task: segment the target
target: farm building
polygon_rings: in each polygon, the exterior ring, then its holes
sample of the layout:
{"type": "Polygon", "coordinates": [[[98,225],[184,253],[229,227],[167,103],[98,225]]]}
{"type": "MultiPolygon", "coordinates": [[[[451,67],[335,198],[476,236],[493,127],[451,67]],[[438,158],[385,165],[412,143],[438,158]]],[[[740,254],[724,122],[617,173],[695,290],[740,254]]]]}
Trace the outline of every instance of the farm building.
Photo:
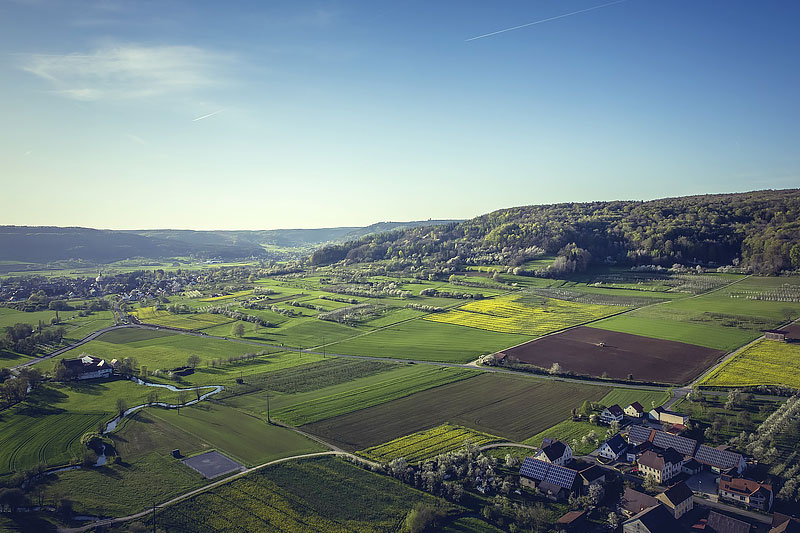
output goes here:
{"type": "Polygon", "coordinates": [[[623,523],[623,533],[677,533],[686,531],[674,517],[661,504],[648,508],[635,515],[623,523]]]}
{"type": "Polygon", "coordinates": [[[106,378],[111,376],[113,369],[105,360],[86,354],[76,359],[65,359],[61,362],[67,370],[70,375],[79,380],[99,378],[106,378]]]}
{"type": "Polygon", "coordinates": [[[784,330],[766,330],[764,336],[765,340],[781,341],[785,342],[790,331],[784,330]]]}
{"type": "Polygon", "coordinates": [[[623,515],[630,517],[648,508],[659,505],[660,502],[650,495],[626,487],[620,502],[620,510],[623,515]]]}
{"type": "Polygon", "coordinates": [[[712,510],[706,519],[703,519],[693,526],[693,529],[709,533],[750,533],[752,527],[749,523],[718,513],[712,510]]]}
{"type": "Polygon", "coordinates": [[[638,402],[634,402],[628,406],[624,409],[624,413],[629,416],[636,418],[643,418],[645,411],[642,405],[638,402]]]}
{"type": "Polygon", "coordinates": [[[655,496],[672,514],[674,518],[679,519],[685,514],[693,509],[693,491],[682,481],[670,487],[662,493],[655,496]]]}
{"type": "Polygon", "coordinates": [[[603,410],[600,417],[601,422],[609,424],[615,421],[620,423],[624,418],[624,411],[619,405],[615,404],[608,407],[603,410]]]}
{"type": "Polygon", "coordinates": [[[616,460],[624,453],[628,446],[624,439],[620,434],[616,434],[610,439],[603,443],[598,450],[598,455],[609,460],[616,460]]]}
{"type": "Polygon", "coordinates": [[[702,469],[702,465],[696,459],[692,458],[682,464],[682,472],[690,476],[698,474],[702,469]]]}
{"type": "Polygon", "coordinates": [[[578,472],[583,485],[582,492],[584,493],[588,493],[588,487],[594,484],[601,484],[605,482],[606,478],[606,470],[597,465],[592,465],[578,472]]]}
{"type": "Polygon", "coordinates": [[[657,421],[663,424],[668,424],[677,425],[685,427],[689,420],[688,416],[666,410],[661,407],[657,407],[649,412],[649,416],[652,420],[657,421]]]}
{"type": "Polygon", "coordinates": [[[722,475],[719,481],[718,494],[720,499],[737,503],[752,508],[767,511],[771,508],[773,501],[773,495],[772,486],[743,478],[734,478],[726,475],[722,475]]]}
{"type": "Polygon", "coordinates": [[[586,511],[569,511],[558,519],[557,524],[560,529],[569,532],[580,532],[585,531],[588,525],[586,518],[586,511]]]}
{"type": "Polygon", "coordinates": [[[795,533],[800,531],[800,519],[786,514],[776,512],[774,513],[770,531],[769,533],[795,533]]]}
{"type": "Polygon", "coordinates": [[[562,466],[569,462],[573,457],[573,453],[571,447],[567,444],[558,440],[546,438],[544,439],[542,448],[534,457],[535,459],[562,466]]]}
{"type": "Polygon", "coordinates": [[[659,484],[664,483],[680,473],[684,459],[682,455],[672,448],[668,448],[662,451],[650,450],[645,452],[638,458],[637,463],[641,474],[645,476],[653,475],[659,484]]]}

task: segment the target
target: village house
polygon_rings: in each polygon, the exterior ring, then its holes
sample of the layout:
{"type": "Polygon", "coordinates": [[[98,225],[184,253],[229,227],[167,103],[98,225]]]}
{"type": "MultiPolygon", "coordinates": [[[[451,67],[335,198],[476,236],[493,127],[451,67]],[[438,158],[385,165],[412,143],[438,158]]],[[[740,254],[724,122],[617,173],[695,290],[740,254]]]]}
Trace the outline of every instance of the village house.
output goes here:
{"type": "Polygon", "coordinates": [[[684,459],[682,455],[672,448],[668,448],[662,451],[652,450],[645,451],[638,459],[637,462],[640,474],[644,476],[653,475],[657,483],[662,484],[668,481],[681,472],[681,468],[684,459]]]}
{"type": "Polygon", "coordinates": [[[619,504],[619,509],[623,515],[630,517],[637,514],[646,509],[660,504],[660,502],[654,497],[627,487],[626,487],[619,504]]]}
{"type": "Polygon", "coordinates": [[[577,533],[585,531],[589,525],[586,519],[586,511],[569,511],[560,517],[557,522],[557,525],[560,529],[569,533],[577,533]]]}
{"type": "Polygon", "coordinates": [[[624,418],[624,411],[619,405],[615,404],[606,408],[601,412],[600,421],[606,424],[610,424],[613,422],[622,422],[624,418]]]}
{"type": "Polygon", "coordinates": [[[689,421],[689,417],[681,414],[666,410],[662,407],[659,406],[649,412],[650,419],[665,424],[677,425],[685,428],[689,421]]]}
{"type": "Polygon", "coordinates": [[[562,466],[572,460],[573,456],[573,451],[569,445],[561,441],[548,438],[544,438],[541,449],[534,457],[535,459],[562,466]]]}
{"type": "Polygon", "coordinates": [[[702,465],[696,459],[692,458],[687,461],[685,461],[681,468],[682,472],[688,474],[686,475],[692,476],[698,474],[702,469],[702,465]]]}
{"type": "Polygon", "coordinates": [[[623,533],[680,533],[686,531],[674,517],[661,504],[648,508],[635,515],[623,523],[623,533]]]}
{"type": "Polygon", "coordinates": [[[589,467],[579,471],[579,476],[582,483],[581,492],[583,494],[588,494],[588,489],[590,485],[606,483],[606,471],[598,465],[591,465],[589,467]]]}
{"type": "Polygon", "coordinates": [[[624,413],[629,416],[635,418],[643,418],[645,411],[642,405],[638,402],[634,402],[628,406],[624,409],[624,413]]]}
{"type": "Polygon", "coordinates": [[[693,457],[700,463],[709,467],[712,472],[719,473],[736,474],[740,475],[746,467],[746,463],[744,458],[741,454],[719,447],[712,447],[705,445],[700,445],[693,457]]]}
{"type": "Polygon", "coordinates": [[[616,434],[610,439],[603,443],[598,450],[598,456],[614,461],[616,461],[624,453],[628,446],[627,442],[625,440],[620,434],[616,434]]]}
{"type": "Polygon", "coordinates": [[[65,359],[61,361],[68,373],[76,379],[80,380],[100,378],[107,378],[111,376],[113,369],[105,360],[85,354],[80,357],[75,359],[65,359]]]}
{"type": "Polygon", "coordinates": [[[764,511],[768,511],[771,507],[773,502],[773,495],[772,486],[743,478],[736,478],[726,475],[722,475],[719,480],[718,493],[719,499],[736,503],[752,508],[764,511]]]}
{"type": "Polygon", "coordinates": [[[679,519],[685,514],[693,509],[693,491],[682,481],[670,487],[662,493],[657,495],[656,499],[660,501],[672,514],[675,519],[679,519]]]}

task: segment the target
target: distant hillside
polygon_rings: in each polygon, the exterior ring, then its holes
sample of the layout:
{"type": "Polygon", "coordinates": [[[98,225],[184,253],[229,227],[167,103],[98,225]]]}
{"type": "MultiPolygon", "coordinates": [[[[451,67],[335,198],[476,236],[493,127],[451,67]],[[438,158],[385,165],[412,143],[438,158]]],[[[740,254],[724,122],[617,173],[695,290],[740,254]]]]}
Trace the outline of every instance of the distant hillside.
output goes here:
{"type": "Polygon", "coordinates": [[[312,264],[327,264],[345,259],[356,262],[390,259],[396,261],[392,268],[427,267],[457,267],[464,264],[499,264],[515,267],[541,252],[562,256],[556,263],[562,269],[572,271],[581,270],[593,263],[611,262],[624,265],[725,264],[739,262],[759,273],[774,273],[790,269],[800,269],[800,189],[694,196],[644,201],[624,201],[535,205],[503,209],[469,220],[433,228],[414,228],[357,239],[345,244],[327,246],[316,251],[310,258],[312,264]]]}
{"type": "Polygon", "coordinates": [[[73,259],[101,263],[106,263],[138,257],[151,258],[191,257],[229,260],[253,257],[272,258],[306,255],[322,244],[358,239],[376,232],[452,222],[431,220],[406,222],[383,222],[364,227],[247,231],[138,230],[134,231],[103,230],[75,227],[0,226],[0,261],[15,261],[41,263],[73,259]],[[268,249],[271,247],[281,248],[280,254],[268,249]]]}

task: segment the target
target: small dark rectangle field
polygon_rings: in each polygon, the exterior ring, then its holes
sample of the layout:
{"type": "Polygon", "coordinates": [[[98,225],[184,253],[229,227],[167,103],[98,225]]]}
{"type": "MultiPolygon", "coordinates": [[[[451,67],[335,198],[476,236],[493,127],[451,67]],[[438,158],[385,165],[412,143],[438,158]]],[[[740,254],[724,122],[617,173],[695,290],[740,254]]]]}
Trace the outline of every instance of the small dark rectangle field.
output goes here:
{"type": "Polygon", "coordinates": [[[515,357],[524,362],[548,369],[555,363],[559,364],[562,370],[584,375],[601,376],[605,373],[609,378],[624,379],[631,373],[634,380],[679,384],[687,383],[714,363],[725,352],[690,344],[598,329],[584,326],[541,338],[504,351],[509,356],[515,357]]]}
{"type": "Polygon", "coordinates": [[[243,466],[220,453],[216,451],[210,451],[193,457],[185,459],[182,462],[208,479],[214,478],[235,471],[241,470],[243,466]]]}

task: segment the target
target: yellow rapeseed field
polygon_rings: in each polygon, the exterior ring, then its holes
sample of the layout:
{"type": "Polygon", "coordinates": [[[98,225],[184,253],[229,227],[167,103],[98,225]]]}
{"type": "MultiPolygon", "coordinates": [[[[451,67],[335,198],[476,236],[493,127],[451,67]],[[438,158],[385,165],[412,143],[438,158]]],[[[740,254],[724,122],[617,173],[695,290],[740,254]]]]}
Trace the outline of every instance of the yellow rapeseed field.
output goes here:
{"type": "Polygon", "coordinates": [[[800,344],[789,343],[767,340],[761,340],[735,356],[711,373],[703,381],[701,385],[731,387],[736,387],[760,385],[782,385],[796,388],[800,386],[800,344]]]}
{"type": "Polygon", "coordinates": [[[442,313],[436,313],[423,317],[427,320],[458,325],[499,332],[523,334],[537,336],[611,315],[626,310],[625,307],[578,303],[562,300],[512,294],[468,303],[456,309],[442,313]]]}

